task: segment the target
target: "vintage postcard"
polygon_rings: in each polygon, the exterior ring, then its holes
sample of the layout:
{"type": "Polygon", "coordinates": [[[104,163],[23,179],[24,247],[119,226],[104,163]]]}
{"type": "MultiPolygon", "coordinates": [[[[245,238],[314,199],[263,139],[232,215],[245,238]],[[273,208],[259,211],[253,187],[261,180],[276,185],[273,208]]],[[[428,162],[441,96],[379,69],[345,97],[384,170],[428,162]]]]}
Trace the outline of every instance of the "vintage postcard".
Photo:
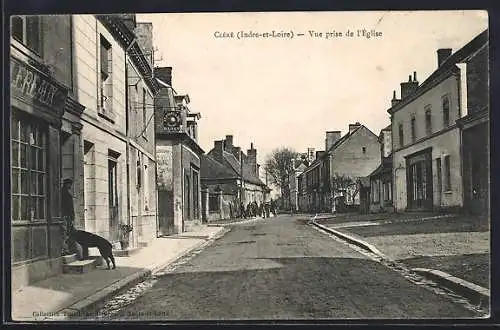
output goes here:
{"type": "Polygon", "coordinates": [[[11,266],[12,321],[206,321],[375,320],[447,320],[484,319],[490,317],[489,43],[487,10],[445,11],[288,12],[31,15],[10,18],[10,85],[11,253],[5,259],[11,266]]]}

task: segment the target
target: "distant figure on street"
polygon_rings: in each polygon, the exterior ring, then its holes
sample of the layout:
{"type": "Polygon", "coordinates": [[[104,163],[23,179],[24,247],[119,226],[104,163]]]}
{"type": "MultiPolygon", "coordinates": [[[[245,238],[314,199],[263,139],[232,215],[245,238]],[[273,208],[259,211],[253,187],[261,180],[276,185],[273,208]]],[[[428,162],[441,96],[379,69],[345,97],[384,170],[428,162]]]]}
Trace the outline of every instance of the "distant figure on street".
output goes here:
{"type": "Polygon", "coordinates": [[[265,214],[263,214],[264,212],[263,208],[263,204],[261,201],[259,205],[258,212],[260,217],[265,217],[265,214]]]}
{"type": "Polygon", "coordinates": [[[274,217],[276,217],[276,206],[274,201],[273,200],[272,198],[270,201],[270,210],[273,214],[274,217]]]}
{"type": "Polygon", "coordinates": [[[63,234],[63,238],[62,255],[68,255],[73,253],[76,249],[75,243],[73,239],[71,239],[70,235],[74,228],[74,224],[75,216],[74,210],[73,197],[70,191],[73,183],[73,179],[67,178],[63,180],[63,184],[61,192],[62,220],[63,234]]]}
{"type": "Polygon", "coordinates": [[[256,217],[258,216],[258,205],[256,201],[253,201],[252,206],[252,208],[253,216],[256,217]]]}
{"type": "Polygon", "coordinates": [[[265,217],[268,218],[270,217],[270,205],[267,201],[264,205],[265,213],[265,217]]]}
{"type": "Polygon", "coordinates": [[[241,202],[240,205],[240,218],[245,218],[246,220],[245,209],[243,202],[241,202]]]}

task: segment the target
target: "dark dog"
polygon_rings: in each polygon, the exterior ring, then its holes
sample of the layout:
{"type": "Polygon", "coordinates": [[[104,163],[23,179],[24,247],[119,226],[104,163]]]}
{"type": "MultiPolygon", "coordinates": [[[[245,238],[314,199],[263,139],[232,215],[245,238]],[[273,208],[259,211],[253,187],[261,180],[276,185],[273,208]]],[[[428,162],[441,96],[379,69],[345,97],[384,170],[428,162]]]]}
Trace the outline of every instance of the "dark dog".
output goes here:
{"type": "Polygon", "coordinates": [[[110,269],[110,260],[113,265],[113,269],[116,268],[115,264],[115,260],[112,251],[112,245],[109,241],[102,237],[89,232],[84,231],[80,230],[73,230],[70,237],[82,246],[84,251],[84,255],[88,255],[88,247],[97,247],[101,255],[105,260],[107,264],[107,268],[110,269]]]}

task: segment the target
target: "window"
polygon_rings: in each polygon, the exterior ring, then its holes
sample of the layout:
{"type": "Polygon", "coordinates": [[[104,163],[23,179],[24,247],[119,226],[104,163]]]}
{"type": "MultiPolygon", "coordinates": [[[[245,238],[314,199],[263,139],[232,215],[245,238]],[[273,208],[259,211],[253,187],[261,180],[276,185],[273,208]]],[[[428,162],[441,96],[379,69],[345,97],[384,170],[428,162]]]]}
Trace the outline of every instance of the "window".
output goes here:
{"type": "Polygon", "coordinates": [[[41,21],[39,16],[13,16],[11,19],[11,31],[12,37],[26,46],[33,51],[40,55],[42,54],[41,29],[41,21]]]}
{"type": "Polygon", "coordinates": [[[415,116],[412,116],[411,119],[411,136],[412,142],[415,142],[416,140],[416,120],[415,116]]]}
{"type": "Polygon", "coordinates": [[[112,65],[113,67],[112,58],[112,51],[111,44],[101,35],[100,42],[100,71],[99,88],[100,92],[99,113],[112,120],[112,103],[113,93],[112,95],[113,86],[112,65]]]}
{"type": "Polygon", "coordinates": [[[47,222],[47,167],[46,163],[47,159],[47,134],[45,128],[33,122],[26,121],[22,121],[14,115],[11,120],[12,130],[12,156],[11,160],[12,166],[11,182],[12,196],[12,218],[13,222],[25,221],[34,222],[47,222]]]}
{"type": "Polygon", "coordinates": [[[403,125],[401,122],[399,125],[399,143],[400,147],[403,147],[404,143],[404,138],[403,125]]]}
{"type": "Polygon", "coordinates": [[[362,151],[364,155],[366,152],[366,147],[362,147],[362,151]]]}
{"type": "Polygon", "coordinates": [[[389,205],[392,200],[392,187],[391,182],[385,182],[383,183],[384,195],[384,199],[385,205],[389,205]]]}
{"type": "Polygon", "coordinates": [[[145,88],[142,88],[142,105],[143,123],[143,131],[142,135],[146,138],[147,121],[148,121],[147,117],[146,102],[146,93],[147,93],[145,88]]]}
{"type": "Polygon", "coordinates": [[[426,108],[425,113],[426,132],[427,135],[431,135],[432,133],[432,121],[431,110],[430,108],[426,108]]]}
{"type": "Polygon", "coordinates": [[[219,203],[219,195],[217,194],[212,193],[210,194],[209,195],[209,211],[212,212],[216,212],[220,210],[219,203]]]}
{"type": "Polygon", "coordinates": [[[438,194],[440,195],[442,192],[442,167],[441,158],[436,158],[437,179],[437,184],[438,194]]]}
{"type": "Polygon", "coordinates": [[[444,96],[442,99],[442,103],[443,119],[443,124],[444,128],[448,127],[450,123],[450,116],[449,118],[450,111],[450,104],[448,96],[444,96]]]}
{"type": "Polygon", "coordinates": [[[446,192],[451,191],[451,169],[450,156],[448,155],[444,157],[444,172],[445,170],[444,177],[444,191],[446,192]]]}

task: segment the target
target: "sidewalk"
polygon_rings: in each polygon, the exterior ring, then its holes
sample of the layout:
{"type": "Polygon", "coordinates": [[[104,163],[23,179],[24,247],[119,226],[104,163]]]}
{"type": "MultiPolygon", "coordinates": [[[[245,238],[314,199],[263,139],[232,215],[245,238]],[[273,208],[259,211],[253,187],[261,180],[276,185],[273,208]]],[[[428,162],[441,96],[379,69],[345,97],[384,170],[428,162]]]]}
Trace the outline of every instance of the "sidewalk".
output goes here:
{"type": "Polygon", "coordinates": [[[173,236],[157,238],[147,247],[128,257],[115,257],[117,268],[113,270],[107,270],[105,264],[86,274],[61,274],[25,287],[12,293],[12,320],[17,321],[24,321],[65,319],[66,314],[72,312],[81,312],[123,288],[139,282],[155,271],[164,267],[193,250],[224,234],[227,230],[222,227],[210,227],[203,225],[193,231],[173,236]]]}
{"type": "MultiPolygon", "coordinates": [[[[442,276],[454,278],[454,281],[462,281],[461,286],[476,287],[476,291],[487,292],[490,285],[489,275],[490,265],[490,241],[489,218],[463,215],[429,214],[421,214],[419,218],[414,213],[400,214],[352,215],[335,218],[317,220],[318,223],[357,242],[368,249],[377,251],[387,259],[401,264],[410,269],[417,270],[421,273],[438,273],[442,276]]],[[[459,286],[443,279],[442,283],[451,286],[455,289],[459,286]]]]}

